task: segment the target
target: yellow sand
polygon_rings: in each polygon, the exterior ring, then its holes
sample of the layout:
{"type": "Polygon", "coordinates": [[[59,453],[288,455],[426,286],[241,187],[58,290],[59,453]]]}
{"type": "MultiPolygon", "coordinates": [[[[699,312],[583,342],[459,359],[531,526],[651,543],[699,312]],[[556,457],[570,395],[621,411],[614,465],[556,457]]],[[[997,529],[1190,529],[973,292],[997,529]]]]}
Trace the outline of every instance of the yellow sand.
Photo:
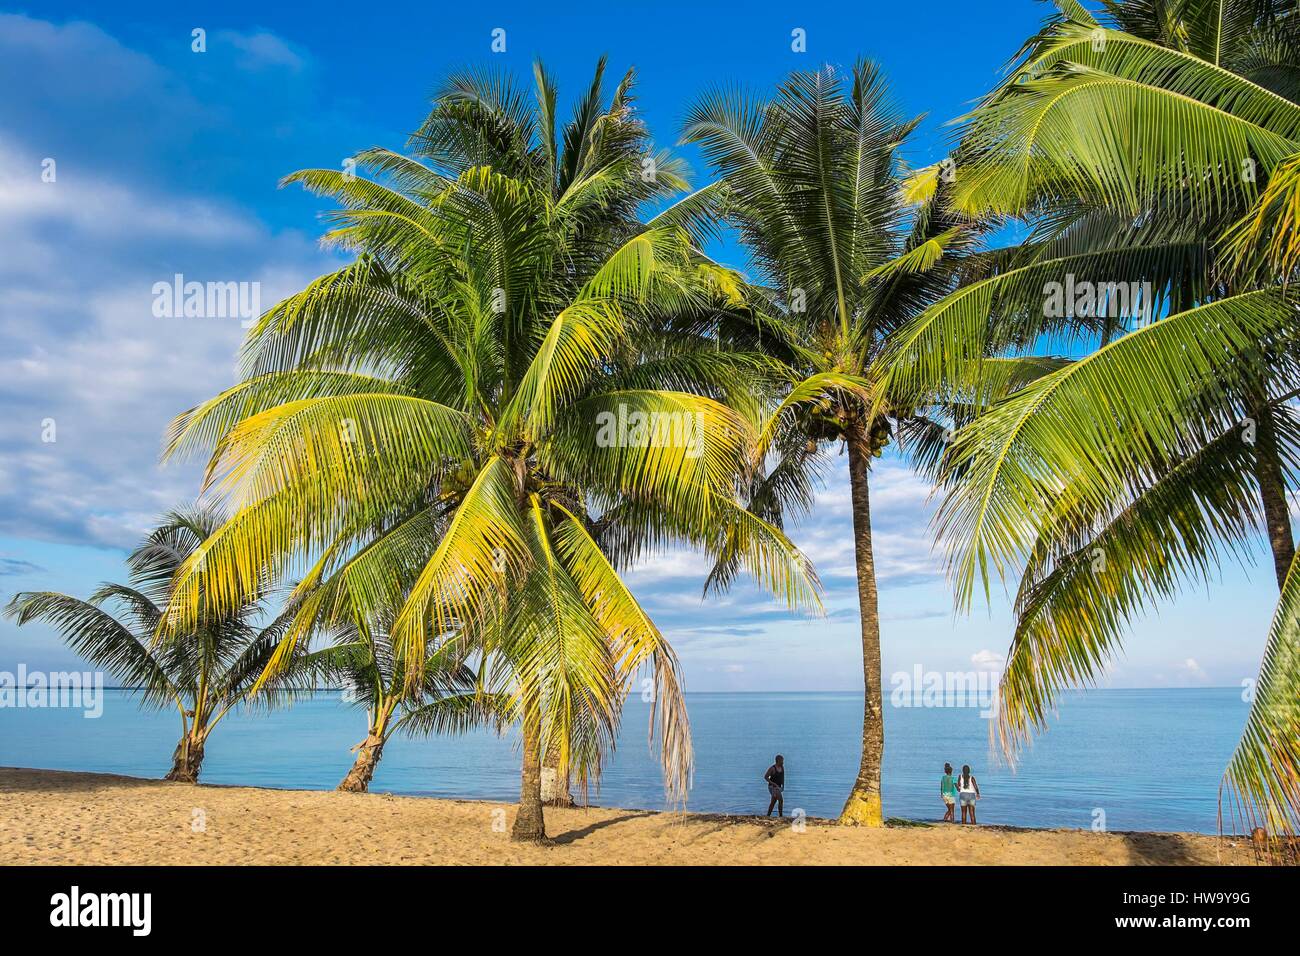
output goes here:
{"type": "Polygon", "coordinates": [[[800,833],[787,821],[595,808],[547,810],[548,831],[557,843],[551,847],[520,846],[507,839],[514,807],[486,802],[180,784],[110,775],[0,768],[0,860],[7,864],[589,864],[953,864],[1059,864],[1104,865],[1251,863],[1255,859],[1243,841],[1180,833],[1098,833],[939,824],[864,830],[810,820],[800,833]]]}

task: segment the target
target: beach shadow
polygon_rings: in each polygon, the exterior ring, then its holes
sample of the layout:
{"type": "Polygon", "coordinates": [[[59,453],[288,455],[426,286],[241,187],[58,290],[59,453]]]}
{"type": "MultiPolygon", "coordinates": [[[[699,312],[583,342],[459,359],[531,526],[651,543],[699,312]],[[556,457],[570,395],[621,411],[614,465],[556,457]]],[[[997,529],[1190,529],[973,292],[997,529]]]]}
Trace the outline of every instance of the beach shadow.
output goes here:
{"type": "Polygon", "coordinates": [[[1184,835],[1179,833],[1124,832],[1116,834],[1123,839],[1129,858],[1129,865],[1185,865],[1199,862],[1198,856],[1193,851],[1184,835]]]}
{"type": "Polygon", "coordinates": [[[582,828],[558,834],[551,837],[551,842],[558,845],[566,845],[574,843],[591,835],[597,831],[613,825],[646,816],[646,813],[627,813],[622,815],[599,821],[582,828]]]}
{"type": "MultiPolygon", "coordinates": [[[[159,779],[142,778],[104,773],[76,772],[8,767],[0,767],[0,791],[15,792],[44,792],[55,788],[61,792],[89,792],[111,788],[122,789],[155,786],[165,782],[159,779]]],[[[188,786],[183,783],[175,786],[188,786]]]]}

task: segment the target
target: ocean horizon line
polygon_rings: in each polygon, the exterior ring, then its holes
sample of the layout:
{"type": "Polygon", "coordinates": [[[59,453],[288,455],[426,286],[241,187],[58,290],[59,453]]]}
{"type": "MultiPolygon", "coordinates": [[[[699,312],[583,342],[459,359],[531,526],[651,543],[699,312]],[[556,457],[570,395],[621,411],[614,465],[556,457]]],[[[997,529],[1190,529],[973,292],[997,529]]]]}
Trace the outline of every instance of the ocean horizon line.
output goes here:
{"type": "MultiPolygon", "coordinates": [[[[1153,686],[1065,688],[1061,690],[1062,694],[1155,691],[1177,691],[1181,692],[1240,689],[1240,685],[1230,684],[1209,684],[1192,687],[1153,686]]],[[[848,695],[861,695],[863,690],[859,689],[802,689],[760,690],[683,690],[686,695],[700,695],[705,694],[726,696],[793,694],[848,695]]],[[[314,688],[300,687],[282,688],[287,691],[306,693],[342,693],[348,689],[340,686],[314,688]]],[[[103,684],[102,690],[127,691],[143,691],[145,687],[103,684]]],[[[42,685],[29,683],[22,686],[24,690],[42,689],[42,685]]],[[[43,673],[76,673],[70,671],[48,671],[43,673]]],[[[1,667],[0,674],[7,673],[1,667]]]]}

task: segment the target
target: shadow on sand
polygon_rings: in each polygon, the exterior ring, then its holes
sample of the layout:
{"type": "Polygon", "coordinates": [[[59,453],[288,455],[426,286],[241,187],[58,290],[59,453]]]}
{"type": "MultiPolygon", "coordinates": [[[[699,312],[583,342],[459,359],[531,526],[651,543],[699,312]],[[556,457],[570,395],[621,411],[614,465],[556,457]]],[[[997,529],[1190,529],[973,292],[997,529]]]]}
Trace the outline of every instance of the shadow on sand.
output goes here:
{"type": "MultiPolygon", "coordinates": [[[[143,778],[107,773],[82,772],[6,767],[0,766],[0,790],[12,792],[42,792],[50,790],[53,776],[60,792],[89,792],[107,789],[127,789],[168,783],[158,778],[143,778]]],[[[193,786],[190,784],[176,784],[176,786],[193,786]]]]}
{"type": "Polygon", "coordinates": [[[645,813],[630,812],[622,815],[595,822],[585,827],[558,834],[551,837],[551,842],[558,845],[568,845],[581,840],[604,828],[628,821],[646,816],[645,813]]]}
{"type": "Polygon", "coordinates": [[[1120,832],[1114,835],[1122,838],[1129,857],[1129,865],[1185,865],[1196,862],[1196,856],[1189,846],[1185,836],[1179,833],[1120,832]]]}

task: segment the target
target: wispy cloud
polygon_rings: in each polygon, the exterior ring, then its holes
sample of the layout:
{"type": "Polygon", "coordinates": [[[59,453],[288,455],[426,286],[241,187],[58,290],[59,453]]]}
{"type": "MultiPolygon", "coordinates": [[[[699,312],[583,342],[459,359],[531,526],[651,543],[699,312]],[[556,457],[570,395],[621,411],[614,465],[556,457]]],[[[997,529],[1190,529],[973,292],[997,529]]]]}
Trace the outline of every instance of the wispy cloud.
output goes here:
{"type": "Polygon", "coordinates": [[[278,36],[265,31],[246,33],[226,30],[218,32],[217,39],[226,41],[240,51],[241,55],[236,61],[240,68],[250,70],[285,69],[295,73],[306,67],[306,57],[278,36]]]}
{"type": "MultiPolygon", "coordinates": [[[[6,223],[6,256],[0,258],[0,334],[6,342],[0,376],[0,532],[21,537],[118,547],[131,545],[159,513],[197,493],[197,466],[157,467],[161,438],[169,418],[233,383],[235,354],[244,331],[238,318],[160,319],[153,316],[153,286],[180,273],[191,281],[257,283],[264,305],[295,290],[335,262],[302,233],[274,230],[243,205],[147,174],[155,157],[172,155],[189,133],[224,123],[221,101],[201,101],[175,73],[88,23],[60,25],[8,14],[0,17],[0,84],[24,86],[28,93],[0,101],[0,218],[6,223]],[[100,126],[121,126],[124,115],[131,115],[132,142],[121,142],[100,126]],[[40,84],[27,83],[18,74],[48,78],[40,84]]],[[[249,36],[224,32],[211,55],[252,57],[290,68],[289,48],[265,32],[249,36]]],[[[206,154],[209,163],[246,147],[239,140],[214,139],[206,154]]]]}
{"type": "Polygon", "coordinates": [[[0,557],[0,576],[23,576],[34,574],[43,573],[46,569],[41,566],[26,560],[4,557],[0,557]]]}

